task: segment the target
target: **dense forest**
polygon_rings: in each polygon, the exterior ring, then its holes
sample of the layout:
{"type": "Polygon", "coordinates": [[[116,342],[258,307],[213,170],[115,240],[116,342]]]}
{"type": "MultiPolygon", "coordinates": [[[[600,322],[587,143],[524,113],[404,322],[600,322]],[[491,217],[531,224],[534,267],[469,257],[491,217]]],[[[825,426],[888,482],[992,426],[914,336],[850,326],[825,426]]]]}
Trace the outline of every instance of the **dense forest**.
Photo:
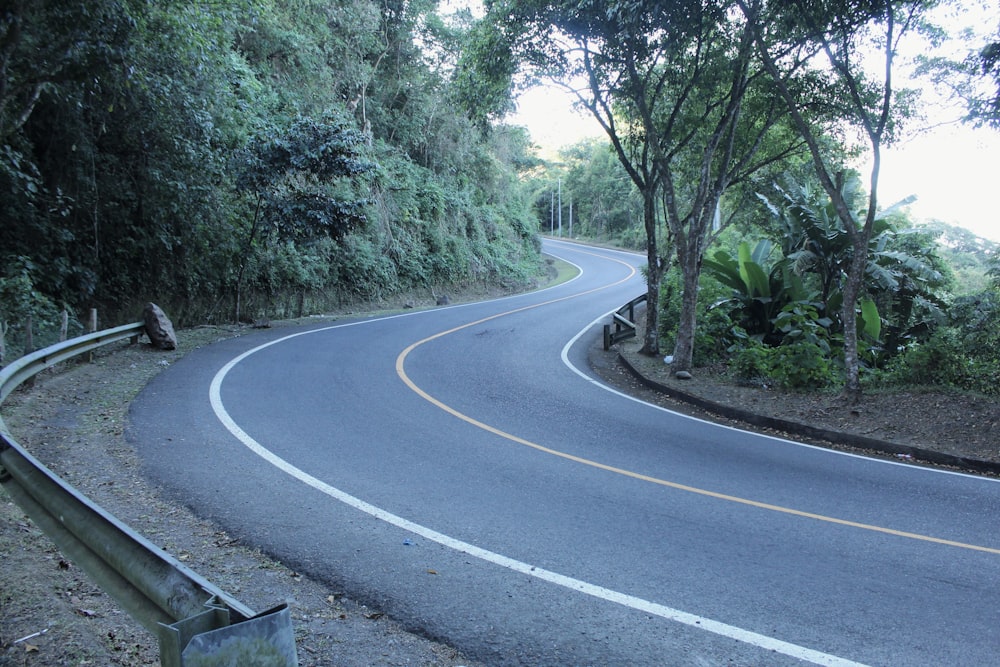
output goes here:
{"type": "Polygon", "coordinates": [[[432,0],[185,1],[101,0],[82,2],[15,0],[0,11],[0,189],[3,205],[0,227],[0,321],[8,328],[7,345],[17,347],[29,315],[37,332],[51,331],[61,310],[71,313],[70,334],[79,333],[87,310],[97,308],[104,326],[137,319],[145,301],[157,301],[179,325],[300,315],[343,303],[375,301],[409,289],[428,298],[456,283],[524,287],[533,280],[539,259],[536,227],[517,171],[528,163],[528,136],[520,129],[474,125],[457,92],[455,69],[472,20],[467,12],[441,16],[432,0]]]}
{"type": "Polygon", "coordinates": [[[555,230],[554,183],[574,205],[572,235],[631,247],[647,253],[648,306],[643,352],[670,356],[677,372],[724,360],[740,380],[812,388],[843,383],[845,396],[857,399],[862,381],[942,384],[991,393],[1000,388],[1000,268],[997,246],[943,224],[916,227],[903,206],[887,206],[878,197],[878,159],[868,174],[854,168],[860,155],[877,156],[919,117],[918,92],[898,84],[897,61],[906,39],[925,40],[911,71],[944,85],[968,105],[967,122],[1000,127],[1000,35],[966,44],[966,58],[936,55],[948,32],[935,23],[935,10],[973,11],[963,3],[916,0],[769,3],[763,0],[634,0],[608,3],[490,0],[479,18],[468,9],[446,10],[435,0],[96,0],[84,3],[14,0],[0,11],[0,325],[10,351],[23,347],[28,321],[39,334],[34,347],[51,342],[61,311],[70,313],[70,335],[82,332],[86,311],[97,308],[104,326],[134,320],[147,300],[161,304],[178,325],[290,317],[416,293],[427,299],[457,287],[530,288],[540,266],[538,232],[555,230]],[[559,162],[540,161],[525,130],[503,122],[519,88],[540,78],[564,86],[605,131],[607,139],[566,147],[559,162]]]}

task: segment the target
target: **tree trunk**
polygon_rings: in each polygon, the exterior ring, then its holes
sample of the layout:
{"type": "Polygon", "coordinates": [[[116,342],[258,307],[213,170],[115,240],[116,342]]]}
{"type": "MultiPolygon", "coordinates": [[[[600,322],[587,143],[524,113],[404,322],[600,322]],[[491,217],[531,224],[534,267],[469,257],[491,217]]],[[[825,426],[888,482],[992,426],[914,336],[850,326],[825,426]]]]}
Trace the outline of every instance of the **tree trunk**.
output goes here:
{"type": "Polygon", "coordinates": [[[235,323],[238,325],[240,323],[242,304],[244,274],[247,268],[260,221],[260,215],[264,199],[262,195],[258,195],[253,219],[250,231],[246,241],[244,251],[239,259],[240,263],[238,268],[235,289],[235,323]]]}
{"type": "Polygon", "coordinates": [[[686,371],[690,372],[693,366],[693,358],[697,318],[697,305],[701,262],[700,241],[692,234],[678,244],[677,254],[682,273],[682,284],[681,307],[673,356],[672,370],[675,372],[686,371]]]}
{"type": "MultiPolygon", "coordinates": [[[[656,357],[660,356],[659,333],[659,290],[662,272],[659,267],[652,264],[648,272],[647,283],[647,295],[646,324],[643,347],[639,350],[641,354],[656,357]]],[[[657,262],[655,252],[651,251],[647,254],[651,262],[657,262]]]]}
{"type": "Polygon", "coordinates": [[[851,406],[860,403],[862,392],[860,381],[860,365],[858,347],[857,312],[856,307],[861,290],[868,257],[866,251],[867,243],[865,234],[858,234],[853,238],[854,252],[849,270],[843,289],[842,319],[844,328],[844,347],[845,381],[842,396],[851,406]]]}
{"type": "Polygon", "coordinates": [[[658,357],[660,353],[659,336],[659,293],[662,274],[662,268],[660,264],[656,234],[655,197],[655,190],[644,192],[644,222],[647,239],[647,287],[646,326],[643,346],[640,350],[641,354],[658,357]]]}

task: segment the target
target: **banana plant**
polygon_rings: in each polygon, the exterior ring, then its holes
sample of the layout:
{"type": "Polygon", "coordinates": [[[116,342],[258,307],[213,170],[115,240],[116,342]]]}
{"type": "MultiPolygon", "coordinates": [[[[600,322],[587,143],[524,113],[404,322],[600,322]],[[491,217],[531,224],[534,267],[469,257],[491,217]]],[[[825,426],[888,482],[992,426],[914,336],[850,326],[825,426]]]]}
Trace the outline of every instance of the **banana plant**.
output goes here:
{"type": "MultiPolygon", "coordinates": [[[[911,199],[906,199],[881,212],[876,220],[871,239],[865,276],[865,288],[868,294],[859,301],[859,331],[878,352],[880,360],[891,356],[908,337],[928,328],[940,301],[933,290],[941,285],[942,276],[934,267],[935,257],[932,243],[914,243],[907,238],[916,234],[912,229],[897,230],[892,220],[911,199]],[[883,333],[887,335],[885,345],[880,344],[883,333]]],[[[826,193],[789,180],[785,187],[775,186],[782,198],[778,205],[762,195],[758,195],[778,221],[782,237],[782,250],[796,274],[817,287],[824,315],[836,319],[843,302],[841,284],[849,266],[853,252],[850,239],[826,193]]],[[[855,174],[850,174],[842,186],[846,202],[864,202],[861,180],[855,174]]]]}
{"type": "Polygon", "coordinates": [[[761,240],[752,248],[748,242],[743,242],[738,246],[735,258],[725,250],[719,250],[703,260],[703,270],[724,285],[732,289],[732,295],[717,302],[710,307],[726,309],[735,325],[744,330],[752,338],[770,345],[779,344],[782,334],[774,325],[776,317],[789,302],[807,299],[808,295],[801,279],[791,268],[790,263],[783,258],[772,262],[770,258],[776,246],[770,240],[761,240]]]}

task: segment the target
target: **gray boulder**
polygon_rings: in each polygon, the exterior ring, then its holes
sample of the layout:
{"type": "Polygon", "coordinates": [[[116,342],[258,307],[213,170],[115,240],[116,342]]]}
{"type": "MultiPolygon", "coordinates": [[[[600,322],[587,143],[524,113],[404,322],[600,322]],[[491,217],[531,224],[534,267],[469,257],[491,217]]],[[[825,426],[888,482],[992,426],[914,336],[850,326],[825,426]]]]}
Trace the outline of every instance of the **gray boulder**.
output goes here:
{"type": "Polygon", "coordinates": [[[143,320],[146,333],[154,347],[163,350],[174,350],[177,346],[177,340],[172,323],[160,307],[153,303],[147,303],[143,311],[143,320]]]}

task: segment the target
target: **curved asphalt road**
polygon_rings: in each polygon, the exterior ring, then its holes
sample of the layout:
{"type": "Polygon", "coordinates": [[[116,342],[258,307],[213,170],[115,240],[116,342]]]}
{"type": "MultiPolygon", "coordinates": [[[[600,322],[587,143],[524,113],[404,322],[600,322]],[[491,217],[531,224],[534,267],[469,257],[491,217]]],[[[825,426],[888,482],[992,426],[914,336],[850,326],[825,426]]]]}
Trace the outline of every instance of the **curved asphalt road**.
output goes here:
{"type": "Polygon", "coordinates": [[[1000,482],[840,454],[699,422],[619,396],[588,376],[585,357],[608,313],[644,290],[634,255],[547,241],[546,250],[583,268],[582,276],[557,288],[497,301],[299,329],[260,332],[195,351],[156,379],[132,405],[130,433],[152,478],[233,533],[360,600],[377,605],[412,630],[449,642],[476,659],[495,665],[986,665],[1000,661],[1000,482]]]}

